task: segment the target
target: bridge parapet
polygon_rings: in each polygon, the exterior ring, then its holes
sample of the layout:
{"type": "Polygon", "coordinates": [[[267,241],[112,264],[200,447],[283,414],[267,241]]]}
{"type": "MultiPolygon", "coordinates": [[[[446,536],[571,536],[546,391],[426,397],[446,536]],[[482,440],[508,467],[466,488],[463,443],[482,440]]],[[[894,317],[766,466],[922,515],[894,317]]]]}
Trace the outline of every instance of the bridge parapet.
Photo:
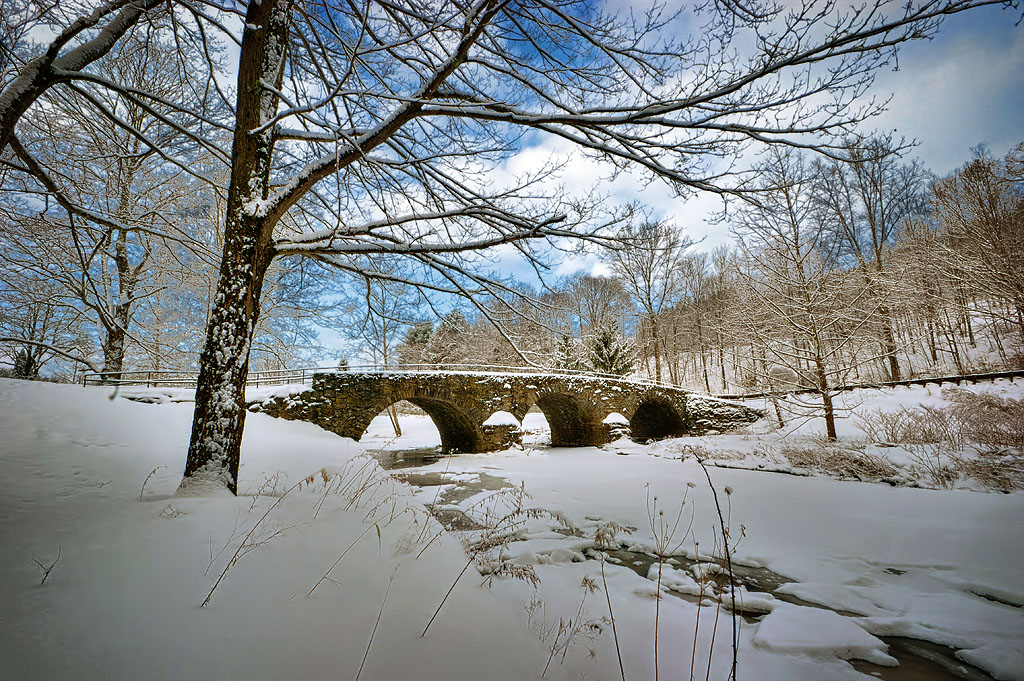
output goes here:
{"type": "Polygon", "coordinates": [[[306,420],[345,437],[359,440],[373,419],[391,405],[404,399],[424,410],[431,417],[440,434],[443,448],[450,451],[481,452],[503,449],[521,440],[518,428],[506,420],[491,418],[497,412],[509,412],[519,424],[534,404],[547,416],[553,446],[599,445],[611,440],[622,427],[621,419],[607,418],[616,412],[626,418],[633,438],[646,439],[725,430],[760,418],[760,412],[732,402],[691,393],[681,389],[613,379],[573,375],[453,371],[448,372],[394,371],[370,374],[339,372],[314,374],[309,390],[252,404],[248,408],[282,418],[306,420]]]}

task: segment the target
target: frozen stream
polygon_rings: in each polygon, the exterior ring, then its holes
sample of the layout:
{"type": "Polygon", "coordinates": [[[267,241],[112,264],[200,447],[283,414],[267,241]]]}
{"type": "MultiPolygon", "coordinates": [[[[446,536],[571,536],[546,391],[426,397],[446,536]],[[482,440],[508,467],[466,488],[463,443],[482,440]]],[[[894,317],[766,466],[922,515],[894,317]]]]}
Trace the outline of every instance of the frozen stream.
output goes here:
{"type": "MultiPolygon", "coordinates": [[[[1024,630],[1020,600],[1020,543],[994,529],[1020,515],[1020,499],[1008,504],[1004,495],[894,488],[882,485],[713,468],[711,474],[728,513],[734,536],[742,524],[744,536],[736,545],[736,578],[749,598],[742,611],[740,668],[765,652],[801,655],[831,662],[821,672],[832,678],[857,678],[857,672],[894,681],[929,679],[992,679],[990,673],[967,663],[976,648],[996,657],[995,678],[1021,678],[1003,669],[1014,665],[1024,630]],[[801,635],[801,617],[812,624],[801,635]],[[827,620],[812,613],[827,610],[827,620]]],[[[706,479],[697,464],[666,458],[663,449],[621,441],[605,448],[554,449],[546,446],[543,415],[529,414],[523,426],[530,434],[523,451],[440,457],[436,431],[426,416],[402,415],[403,436],[396,439],[387,418],[377,418],[362,441],[384,465],[409,483],[447,529],[458,532],[481,529],[474,512],[499,490],[523,486],[532,506],[561,514],[573,524],[570,531],[550,521],[531,520],[503,552],[502,559],[536,568],[545,603],[564,601],[567,611],[573,608],[572,581],[592,572],[595,532],[609,521],[633,531],[620,535],[620,548],[606,552],[610,588],[623,584],[622,598],[639,610],[649,610],[652,578],[657,569],[649,511],[653,499],[674,518],[683,493],[687,493],[683,525],[692,517],[691,531],[663,567],[673,599],[662,600],[661,633],[686,624],[702,601],[706,610],[713,601],[672,585],[687,585],[709,562],[716,516],[706,479]]],[[[524,587],[512,579],[493,589],[523,600],[524,587]]],[[[715,653],[724,660],[727,647],[715,642],[715,653]]]]}

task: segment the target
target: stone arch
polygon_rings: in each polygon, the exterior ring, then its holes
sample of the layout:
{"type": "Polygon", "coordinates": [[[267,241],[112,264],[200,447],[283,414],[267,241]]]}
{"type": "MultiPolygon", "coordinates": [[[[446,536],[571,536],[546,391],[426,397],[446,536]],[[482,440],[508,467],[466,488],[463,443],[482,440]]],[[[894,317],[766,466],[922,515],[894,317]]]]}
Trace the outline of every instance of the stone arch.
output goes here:
{"type": "Polygon", "coordinates": [[[676,405],[669,399],[662,397],[649,397],[642,400],[635,409],[630,420],[631,435],[635,439],[640,440],[659,439],[686,435],[688,430],[685,419],[676,405]]]}
{"type": "Polygon", "coordinates": [[[420,395],[413,393],[406,394],[398,393],[373,404],[373,413],[360,430],[360,439],[369,426],[370,420],[382,413],[393,404],[405,400],[425,411],[440,434],[442,452],[460,452],[473,453],[486,450],[478,425],[470,415],[452,402],[441,397],[420,395]]]}
{"type": "Polygon", "coordinates": [[[544,414],[551,432],[551,445],[556,446],[580,446],[602,444],[608,439],[596,409],[583,398],[572,393],[551,391],[538,394],[534,403],[544,414]]]}

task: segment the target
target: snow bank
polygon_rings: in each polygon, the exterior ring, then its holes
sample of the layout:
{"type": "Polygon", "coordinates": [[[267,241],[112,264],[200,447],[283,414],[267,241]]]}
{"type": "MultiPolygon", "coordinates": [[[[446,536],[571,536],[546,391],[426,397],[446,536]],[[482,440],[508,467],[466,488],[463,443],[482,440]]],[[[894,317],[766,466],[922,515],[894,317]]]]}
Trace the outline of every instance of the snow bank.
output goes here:
{"type": "MultiPolygon", "coordinates": [[[[937,490],[708,467],[736,541],[734,560],[744,565],[763,566],[795,581],[777,590],[834,609],[858,613],[858,617],[791,605],[769,595],[740,588],[738,599],[753,608],[774,613],[781,607],[793,608],[765,624],[741,624],[740,678],[864,678],[842,660],[852,656],[887,662],[877,636],[910,636],[959,648],[958,657],[1005,679],[1021,679],[1024,665],[1020,641],[1024,639],[1024,610],[995,600],[1024,604],[1024,537],[1019,530],[1024,513],[1024,493],[996,494],[962,490],[937,490]],[[817,648],[796,635],[816,636],[817,648]]],[[[559,511],[572,521],[577,534],[570,538],[552,538],[556,523],[526,526],[508,550],[519,564],[532,564],[542,581],[535,596],[543,601],[549,621],[574,617],[582,595],[579,586],[583,578],[601,579],[598,562],[549,564],[541,558],[561,541],[566,548],[587,553],[599,527],[611,522],[633,531],[618,533],[620,545],[642,553],[656,554],[648,508],[655,496],[672,526],[684,492],[689,489],[674,545],[693,527],[678,551],[690,559],[713,548],[717,514],[704,472],[692,456],[669,459],[671,441],[646,445],[618,441],[606,451],[598,448],[548,448],[542,456],[523,456],[520,452],[462,455],[419,471],[500,472],[510,486],[524,484],[532,506],[559,511]]],[[[656,567],[642,576],[609,560],[605,566],[628,678],[651,678],[656,567]]],[[[661,640],[686,641],[686,646],[663,646],[662,676],[688,678],[697,606],[670,593],[692,596],[699,585],[678,568],[662,565],[661,640]]],[[[619,666],[604,637],[590,646],[599,652],[593,677],[616,678],[619,666]]],[[[705,606],[698,635],[698,667],[704,675],[714,606],[705,606]]],[[[534,593],[519,581],[494,581],[493,592],[521,602],[530,600],[534,593]]],[[[732,437],[730,447],[764,448],[766,436],[727,435],[683,440],[702,444],[732,437]]],[[[711,676],[726,679],[729,668],[718,666],[730,643],[716,639],[711,676]]],[[[588,597],[584,612],[600,617],[603,593],[588,597]]],[[[583,647],[567,658],[589,670],[583,647]]],[[[460,504],[463,508],[480,501],[478,496],[460,504]]]]}
{"type": "Polygon", "coordinates": [[[887,654],[887,645],[862,629],[850,619],[828,610],[783,604],[775,608],[760,622],[753,640],[754,645],[772,650],[807,654],[819,656],[834,656],[843,659],[860,658],[880,665],[895,666],[898,662],[887,654]]]}
{"type": "MultiPolygon", "coordinates": [[[[383,603],[383,612],[362,673],[362,679],[538,678],[548,653],[523,623],[521,605],[496,598],[471,577],[460,581],[425,637],[419,635],[466,562],[458,541],[439,531],[406,486],[381,476],[375,461],[362,458],[360,446],[310,425],[253,414],[247,418],[239,486],[243,496],[176,497],[192,415],[191,404],[148,405],[107,397],[111,391],[0,379],[0,624],[0,678],[265,679],[355,677],[383,603]],[[227,572],[205,608],[200,605],[246,535],[276,503],[252,536],[254,543],[227,572]],[[309,597],[308,592],[350,545],[355,547],[309,597]],[[364,482],[346,491],[325,487],[325,480],[356,480],[364,482]],[[33,558],[47,565],[61,554],[46,583],[33,558]]],[[[566,678],[561,668],[549,670],[547,677],[566,678]]]]}

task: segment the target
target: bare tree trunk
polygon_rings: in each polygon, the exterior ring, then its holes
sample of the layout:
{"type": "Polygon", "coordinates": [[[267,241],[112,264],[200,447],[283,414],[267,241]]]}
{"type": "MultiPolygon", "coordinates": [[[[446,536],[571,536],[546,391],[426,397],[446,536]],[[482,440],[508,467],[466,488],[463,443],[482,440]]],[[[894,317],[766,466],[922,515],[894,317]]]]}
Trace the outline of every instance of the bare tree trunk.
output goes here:
{"type": "Polygon", "coordinates": [[[966,373],[965,367],[960,354],[953,327],[952,322],[949,318],[948,309],[943,311],[946,318],[946,324],[942,324],[942,329],[950,349],[958,373],[962,375],[966,373]]]}
{"type": "Polygon", "coordinates": [[[882,329],[884,349],[885,354],[888,361],[888,371],[890,376],[890,380],[897,381],[901,379],[901,373],[896,353],[897,349],[893,332],[891,316],[887,306],[879,306],[879,313],[882,318],[882,329]]]}
{"type": "Polygon", "coordinates": [[[828,441],[832,442],[837,440],[837,436],[835,424],[834,408],[831,394],[829,390],[828,381],[823,362],[820,354],[816,352],[814,361],[818,385],[818,390],[823,402],[824,417],[826,425],[826,434],[828,441]]]}
{"type": "Polygon", "coordinates": [[[992,336],[1000,357],[1003,362],[1007,361],[1007,355],[998,330],[998,320],[992,317],[991,322],[991,326],[992,336]]]}
{"type": "Polygon", "coordinates": [[[937,343],[934,319],[929,318],[926,323],[928,334],[929,347],[931,360],[934,365],[938,360],[937,343]]]}
{"type": "Polygon", "coordinates": [[[967,294],[962,285],[958,287],[958,296],[961,307],[964,324],[966,329],[971,347],[977,347],[971,316],[967,294]]]}
{"type": "Polygon", "coordinates": [[[391,404],[387,410],[396,437],[401,437],[402,433],[395,404],[391,404]]]}
{"type": "Polygon", "coordinates": [[[249,4],[239,63],[237,114],[232,153],[234,161],[228,193],[223,252],[219,280],[201,358],[192,431],[182,488],[198,483],[214,482],[237,494],[240,447],[246,412],[244,394],[252,339],[258,317],[263,280],[272,257],[271,238],[274,224],[259,212],[260,201],[266,199],[270,190],[270,171],[273,148],[272,130],[255,131],[277,111],[292,4],[287,0],[249,4]]]}
{"type": "Polygon", "coordinates": [[[655,370],[655,379],[660,382],[662,375],[660,357],[660,337],[658,323],[655,316],[651,314],[651,328],[652,342],[655,370]]]}
{"type": "Polygon", "coordinates": [[[269,259],[259,246],[263,223],[229,210],[228,222],[225,234],[225,256],[222,263],[216,297],[219,304],[214,305],[201,358],[196,395],[196,405],[190,443],[182,486],[186,487],[191,481],[216,481],[236,494],[240,459],[240,447],[246,412],[244,394],[252,339],[258,315],[260,294],[269,259]]]}
{"type": "Polygon", "coordinates": [[[104,356],[104,362],[102,370],[103,379],[119,380],[121,376],[125,351],[125,325],[122,325],[122,320],[127,323],[127,314],[120,311],[123,305],[119,305],[115,315],[115,320],[112,325],[104,329],[105,337],[102,343],[102,348],[104,356]]]}

